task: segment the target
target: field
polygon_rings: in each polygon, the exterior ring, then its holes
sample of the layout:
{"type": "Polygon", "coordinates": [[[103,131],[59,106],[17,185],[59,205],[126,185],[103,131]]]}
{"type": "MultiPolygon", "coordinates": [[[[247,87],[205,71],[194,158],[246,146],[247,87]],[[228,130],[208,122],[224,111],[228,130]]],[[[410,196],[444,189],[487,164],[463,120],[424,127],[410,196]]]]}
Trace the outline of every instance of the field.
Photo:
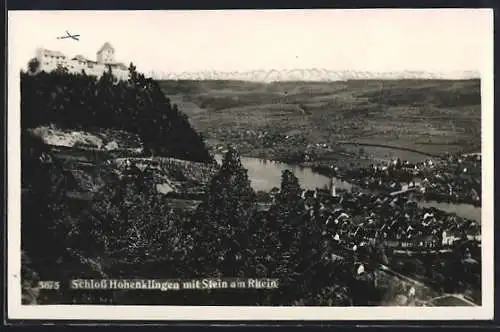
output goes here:
{"type": "Polygon", "coordinates": [[[420,160],[428,156],[457,152],[475,152],[481,149],[481,111],[480,80],[449,81],[445,80],[358,80],[341,82],[291,82],[261,83],[237,81],[160,81],[160,87],[168,98],[187,114],[193,126],[204,135],[211,147],[217,148],[227,144],[235,144],[244,155],[291,161],[324,160],[334,160],[340,150],[357,156],[353,159],[384,160],[395,155],[410,160],[420,160]]]}

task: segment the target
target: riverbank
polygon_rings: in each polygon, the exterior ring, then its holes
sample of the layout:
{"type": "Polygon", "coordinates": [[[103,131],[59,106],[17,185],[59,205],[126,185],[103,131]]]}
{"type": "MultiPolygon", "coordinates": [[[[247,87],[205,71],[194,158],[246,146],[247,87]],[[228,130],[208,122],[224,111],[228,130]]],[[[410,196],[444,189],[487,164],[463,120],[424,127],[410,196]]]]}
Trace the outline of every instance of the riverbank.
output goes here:
{"type": "MultiPolygon", "coordinates": [[[[334,179],[335,185],[337,190],[351,191],[357,188],[362,191],[383,193],[388,194],[388,191],[384,192],[375,189],[361,188],[359,184],[350,182],[350,178],[342,178],[342,172],[338,172],[333,176],[333,170],[329,168],[329,173],[322,173],[313,167],[307,166],[309,164],[292,164],[252,157],[241,157],[242,164],[246,168],[253,187],[257,191],[269,192],[275,188],[280,188],[281,175],[284,170],[291,170],[299,180],[304,189],[311,190],[330,188],[332,178],[334,179]]],[[[470,204],[456,203],[444,201],[439,201],[425,200],[425,196],[421,196],[415,195],[413,198],[418,200],[418,204],[423,207],[433,207],[451,213],[455,213],[459,216],[481,222],[481,206],[475,206],[470,204]]],[[[222,159],[222,155],[216,155],[215,158],[219,163],[222,159]]]]}
{"type": "Polygon", "coordinates": [[[477,207],[481,207],[481,153],[442,155],[435,159],[426,153],[422,153],[422,159],[412,161],[397,157],[389,160],[378,161],[364,158],[348,158],[338,163],[339,158],[328,160],[301,161],[285,159],[278,159],[282,162],[311,168],[315,172],[328,177],[334,177],[348,182],[360,188],[390,193],[400,190],[412,183],[418,183],[421,190],[415,192],[414,196],[421,201],[471,205],[477,207]]]}

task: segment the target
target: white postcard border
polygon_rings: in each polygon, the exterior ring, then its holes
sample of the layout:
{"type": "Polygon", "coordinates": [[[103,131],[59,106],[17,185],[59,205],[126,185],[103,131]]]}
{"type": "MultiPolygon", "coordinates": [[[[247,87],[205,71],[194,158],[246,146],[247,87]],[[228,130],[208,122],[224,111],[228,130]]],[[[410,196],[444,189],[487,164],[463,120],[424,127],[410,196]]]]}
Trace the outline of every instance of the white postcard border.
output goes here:
{"type": "Polygon", "coordinates": [[[15,11],[8,11],[8,74],[8,178],[8,262],[7,271],[8,319],[75,320],[229,320],[390,320],[488,320],[493,318],[494,290],[494,267],[493,254],[494,232],[493,228],[494,176],[493,159],[494,154],[493,117],[493,10],[480,8],[489,19],[490,35],[485,37],[484,63],[481,69],[482,139],[482,195],[483,199],[482,212],[482,306],[478,307],[291,307],[251,307],[169,306],[111,306],[89,305],[21,305],[21,297],[20,212],[20,191],[21,187],[20,168],[20,78],[18,70],[22,66],[16,58],[16,48],[21,43],[30,41],[16,40],[15,33],[12,29],[12,20],[19,19],[15,11]]]}

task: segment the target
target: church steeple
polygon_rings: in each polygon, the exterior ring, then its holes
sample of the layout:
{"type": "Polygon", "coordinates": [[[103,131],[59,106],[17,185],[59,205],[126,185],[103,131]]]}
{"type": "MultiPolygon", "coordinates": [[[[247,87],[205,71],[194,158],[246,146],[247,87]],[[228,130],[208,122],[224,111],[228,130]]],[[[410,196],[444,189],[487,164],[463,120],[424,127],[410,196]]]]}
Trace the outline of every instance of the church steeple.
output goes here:
{"type": "Polygon", "coordinates": [[[336,197],[337,196],[336,191],[336,182],[334,177],[331,177],[330,182],[330,189],[331,195],[332,197],[336,197]]]}

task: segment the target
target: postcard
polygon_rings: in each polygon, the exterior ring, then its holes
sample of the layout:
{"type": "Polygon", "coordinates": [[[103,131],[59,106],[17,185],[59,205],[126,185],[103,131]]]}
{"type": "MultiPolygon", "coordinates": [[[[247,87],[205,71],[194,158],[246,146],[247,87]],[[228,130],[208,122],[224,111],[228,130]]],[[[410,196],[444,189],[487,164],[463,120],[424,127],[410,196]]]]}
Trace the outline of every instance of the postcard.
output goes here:
{"type": "Polygon", "coordinates": [[[8,11],[8,319],[69,320],[397,320],[456,320],[493,319],[493,10],[464,9],[276,10],[160,11],[8,11]]]}

